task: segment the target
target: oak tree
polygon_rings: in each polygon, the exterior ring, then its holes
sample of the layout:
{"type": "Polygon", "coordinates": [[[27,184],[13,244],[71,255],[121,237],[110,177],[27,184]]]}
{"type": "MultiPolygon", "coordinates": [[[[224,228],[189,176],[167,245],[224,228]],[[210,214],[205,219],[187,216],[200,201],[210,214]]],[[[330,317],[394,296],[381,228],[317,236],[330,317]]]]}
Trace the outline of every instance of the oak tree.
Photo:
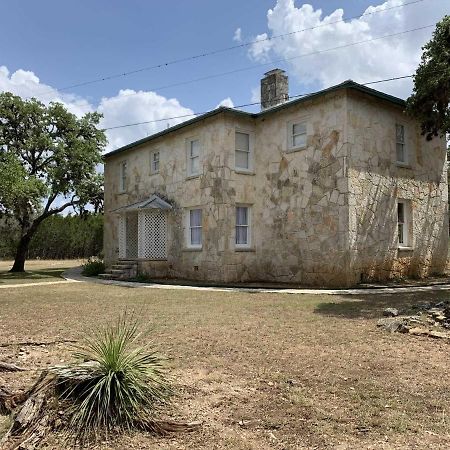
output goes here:
{"type": "Polygon", "coordinates": [[[102,151],[107,143],[104,132],[97,127],[101,118],[99,113],[88,113],[80,118],[71,113],[61,103],[51,103],[47,106],[35,99],[25,100],[8,92],[0,94],[0,215],[14,218],[20,226],[20,238],[11,272],[23,272],[29,243],[41,223],[50,216],[60,213],[69,208],[82,212],[90,203],[96,210],[102,205],[103,185],[102,175],[97,172],[96,167],[102,160],[102,151]]]}

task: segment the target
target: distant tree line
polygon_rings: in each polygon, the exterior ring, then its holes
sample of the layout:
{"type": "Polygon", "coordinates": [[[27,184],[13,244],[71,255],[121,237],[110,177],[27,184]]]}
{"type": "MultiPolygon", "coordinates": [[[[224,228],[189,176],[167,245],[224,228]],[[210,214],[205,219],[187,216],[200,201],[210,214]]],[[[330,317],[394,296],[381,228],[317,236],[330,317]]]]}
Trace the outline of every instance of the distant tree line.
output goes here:
{"type": "MultiPolygon", "coordinates": [[[[27,258],[34,259],[58,259],[87,258],[93,256],[101,256],[103,245],[103,214],[86,213],[82,215],[69,215],[65,216],[55,215],[43,221],[31,240],[27,253],[27,258]]],[[[15,254],[20,236],[20,227],[11,220],[0,222],[0,259],[14,259],[15,254]]]]}

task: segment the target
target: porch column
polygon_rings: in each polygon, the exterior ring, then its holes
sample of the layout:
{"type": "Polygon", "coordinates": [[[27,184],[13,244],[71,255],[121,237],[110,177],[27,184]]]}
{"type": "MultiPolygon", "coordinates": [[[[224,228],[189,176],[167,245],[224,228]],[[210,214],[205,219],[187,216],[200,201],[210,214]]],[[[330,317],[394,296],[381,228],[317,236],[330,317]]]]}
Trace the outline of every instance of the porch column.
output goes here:
{"type": "Polygon", "coordinates": [[[119,215],[118,224],[118,234],[119,254],[119,258],[124,260],[127,256],[126,251],[126,216],[125,214],[121,214],[119,215]]]}
{"type": "Polygon", "coordinates": [[[145,215],[145,211],[138,211],[138,258],[143,259],[141,258],[145,258],[145,242],[146,236],[145,215]]]}

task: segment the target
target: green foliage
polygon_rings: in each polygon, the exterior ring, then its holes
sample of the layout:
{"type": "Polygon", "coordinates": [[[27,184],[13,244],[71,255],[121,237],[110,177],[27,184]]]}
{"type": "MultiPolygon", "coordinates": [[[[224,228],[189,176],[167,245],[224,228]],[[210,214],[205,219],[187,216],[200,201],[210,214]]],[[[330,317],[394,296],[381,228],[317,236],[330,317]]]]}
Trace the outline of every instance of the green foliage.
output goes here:
{"type": "Polygon", "coordinates": [[[42,222],[49,217],[70,207],[83,212],[87,204],[93,205],[96,212],[101,207],[103,195],[103,176],[97,173],[96,166],[102,162],[101,153],[106,143],[105,133],[97,127],[102,116],[97,113],[89,113],[80,118],[67,111],[63,105],[58,103],[51,103],[47,106],[35,99],[25,100],[10,93],[0,93],[0,215],[15,218],[20,227],[20,238],[13,270],[22,271],[26,251],[32,237],[42,222]]]}
{"type": "Polygon", "coordinates": [[[417,118],[421,124],[422,132],[429,141],[434,136],[443,136],[450,132],[450,16],[445,16],[437,25],[432,38],[423,48],[422,59],[414,77],[414,90],[407,102],[407,112],[413,117],[417,118]]]}
{"type": "Polygon", "coordinates": [[[105,265],[103,261],[98,259],[93,259],[89,258],[89,260],[82,267],[82,275],[90,277],[97,276],[100,274],[105,272],[105,265]]]}
{"type": "Polygon", "coordinates": [[[93,436],[116,429],[130,429],[134,426],[153,417],[158,406],[164,403],[172,393],[165,369],[165,359],[149,346],[138,346],[137,341],[143,337],[134,318],[122,315],[116,323],[94,332],[77,349],[74,355],[79,361],[77,365],[52,368],[56,373],[69,382],[64,386],[61,396],[63,400],[70,400],[73,406],[70,407],[70,427],[81,441],[93,436]]]}
{"type": "MultiPolygon", "coordinates": [[[[27,254],[27,258],[54,259],[88,258],[94,256],[100,256],[103,245],[103,215],[90,213],[81,216],[77,215],[70,215],[66,216],[54,215],[43,221],[31,240],[27,254]]],[[[20,228],[15,220],[0,220],[0,259],[13,259],[20,237],[20,228]]]]}

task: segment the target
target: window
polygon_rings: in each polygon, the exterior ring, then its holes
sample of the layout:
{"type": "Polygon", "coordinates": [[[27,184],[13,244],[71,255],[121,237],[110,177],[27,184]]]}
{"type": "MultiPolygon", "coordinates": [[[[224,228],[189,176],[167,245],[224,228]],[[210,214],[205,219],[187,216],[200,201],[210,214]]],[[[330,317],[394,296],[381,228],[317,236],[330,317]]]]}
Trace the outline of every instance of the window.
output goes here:
{"type": "Polygon", "coordinates": [[[240,206],[236,208],[236,228],[235,232],[236,236],[235,241],[236,247],[250,247],[250,224],[249,207],[240,206]]]}
{"type": "Polygon", "coordinates": [[[237,169],[250,170],[250,134],[241,132],[235,132],[235,168],[237,169]]]}
{"type": "Polygon", "coordinates": [[[411,215],[409,209],[409,204],[405,201],[398,201],[397,210],[398,234],[398,243],[399,247],[407,247],[411,246],[411,243],[409,233],[409,224],[411,215]]]}
{"type": "Polygon", "coordinates": [[[150,158],[151,158],[150,163],[150,172],[153,174],[159,173],[160,161],[160,152],[158,151],[154,151],[153,153],[152,151],[150,158]]]}
{"type": "Polygon", "coordinates": [[[120,192],[124,192],[126,191],[127,177],[127,163],[128,162],[124,161],[120,163],[120,173],[119,186],[119,190],[120,192]]]}
{"type": "Polygon", "coordinates": [[[296,148],[302,148],[306,147],[307,141],[307,126],[306,122],[302,122],[298,123],[294,123],[290,124],[289,141],[289,148],[293,149],[296,148]]]}
{"type": "Polygon", "coordinates": [[[191,140],[188,144],[188,176],[192,176],[200,174],[200,144],[199,140],[191,140]]]}
{"type": "Polygon", "coordinates": [[[396,162],[405,164],[408,162],[407,159],[405,144],[405,132],[404,125],[398,124],[396,124],[396,162]]]}
{"type": "Polygon", "coordinates": [[[202,248],[202,209],[193,209],[189,211],[189,215],[188,219],[189,221],[188,246],[194,248],[202,248]]]}

